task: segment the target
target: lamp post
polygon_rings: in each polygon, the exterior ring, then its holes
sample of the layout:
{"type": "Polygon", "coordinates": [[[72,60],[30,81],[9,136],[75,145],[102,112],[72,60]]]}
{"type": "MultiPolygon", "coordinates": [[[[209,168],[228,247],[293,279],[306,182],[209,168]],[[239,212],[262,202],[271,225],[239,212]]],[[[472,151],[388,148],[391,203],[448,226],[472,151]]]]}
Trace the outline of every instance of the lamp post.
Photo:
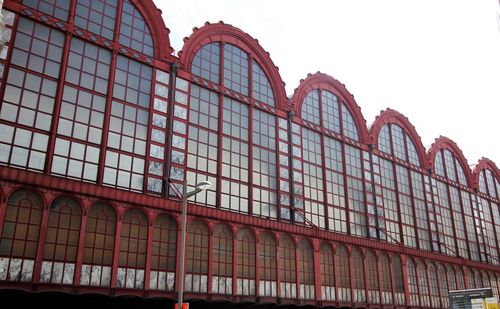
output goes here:
{"type": "Polygon", "coordinates": [[[187,192],[187,185],[186,180],[184,180],[182,196],[182,213],[181,238],[180,255],[180,259],[178,279],[178,309],[182,309],[184,284],[184,263],[185,249],[186,227],[187,205],[187,199],[197,194],[210,188],[212,184],[208,181],[202,181],[198,183],[193,191],[187,192]]]}

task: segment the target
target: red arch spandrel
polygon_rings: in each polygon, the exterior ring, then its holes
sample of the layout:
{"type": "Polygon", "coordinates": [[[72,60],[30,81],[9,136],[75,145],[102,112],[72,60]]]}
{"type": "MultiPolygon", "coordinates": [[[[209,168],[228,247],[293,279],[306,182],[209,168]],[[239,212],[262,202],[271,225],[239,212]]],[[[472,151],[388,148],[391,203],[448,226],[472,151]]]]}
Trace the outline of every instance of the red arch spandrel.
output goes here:
{"type": "Polygon", "coordinates": [[[171,46],[169,37],[170,31],[166,26],[162,17],[162,11],[158,9],[152,0],[129,0],[142,15],[151,33],[154,49],[154,58],[165,61],[174,61],[173,50],[171,46]]]}
{"type": "Polygon", "coordinates": [[[361,143],[369,143],[369,136],[366,121],[363,116],[360,108],[354,99],[353,95],[346,89],[345,85],[329,75],[319,72],[313,74],[309,74],[305,80],[301,80],[299,86],[295,89],[294,94],[291,100],[291,108],[295,113],[296,115],[300,117],[302,106],[305,96],[312,90],[317,89],[321,89],[329,91],[338,96],[340,100],[345,103],[355,121],[361,143]]]}
{"type": "Polygon", "coordinates": [[[455,142],[448,138],[443,136],[438,137],[435,141],[431,146],[429,150],[427,155],[430,166],[428,166],[434,170],[435,157],[438,151],[442,149],[448,149],[458,160],[464,172],[467,181],[467,185],[470,186],[473,184],[472,172],[462,151],[455,142]]]}
{"type": "Polygon", "coordinates": [[[288,110],[288,101],[284,87],[285,85],[279,73],[279,70],[271,59],[269,53],[264,50],[257,40],[252,37],[238,28],[231,25],[220,22],[216,24],[211,24],[207,22],[202,28],[193,27],[193,32],[188,38],[184,38],[184,45],[179,54],[181,65],[185,70],[190,70],[196,52],[206,44],[217,42],[225,42],[234,45],[248,53],[249,57],[256,59],[259,64],[265,73],[268,79],[274,94],[277,109],[288,110]]]}
{"type": "Polygon", "coordinates": [[[402,114],[395,110],[389,108],[380,113],[375,119],[373,123],[370,128],[370,137],[373,142],[378,149],[378,136],[380,132],[384,125],[392,123],[396,124],[402,128],[411,138],[415,146],[420,162],[422,169],[429,169],[429,161],[428,163],[426,152],[421,139],[415,128],[408,118],[402,114]]]}
{"type": "Polygon", "coordinates": [[[473,180],[473,184],[474,188],[479,188],[479,177],[481,173],[481,171],[487,169],[491,170],[491,171],[498,181],[500,181],[500,171],[494,162],[487,158],[484,157],[479,160],[472,173],[473,180]]]}

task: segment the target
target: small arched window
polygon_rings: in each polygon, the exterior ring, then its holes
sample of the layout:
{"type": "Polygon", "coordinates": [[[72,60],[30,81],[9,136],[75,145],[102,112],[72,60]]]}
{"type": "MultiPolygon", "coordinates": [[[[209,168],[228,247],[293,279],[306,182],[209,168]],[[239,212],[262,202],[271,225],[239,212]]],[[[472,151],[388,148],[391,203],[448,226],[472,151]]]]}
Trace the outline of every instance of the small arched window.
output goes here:
{"type": "Polygon", "coordinates": [[[428,266],[429,289],[432,305],[434,307],[440,307],[439,289],[438,286],[437,270],[434,264],[431,261],[428,266]]]}
{"type": "Polygon", "coordinates": [[[410,304],[414,306],[418,306],[420,303],[417,272],[416,266],[413,260],[414,259],[408,258],[406,262],[406,264],[408,275],[408,285],[410,297],[410,304]]]}
{"type": "Polygon", "coordinates": [[[302,239],[299,244],[299,271],[300,293],[301,293],[299,297],[305,299],[315,299],[315,288],[314,259],[314,255],[312,246],[309,240],[302,239]]]}
{"type": "Polygon", "coordinates": [[[83,262],[80,281],[80,285],[105,286],[110,286],[111,280],[111,268],[113,261],[116,227],[116,214],[113,208],[103,203],[99,203],[93,205],[88,212],[87,224],[85,234],[85,242],[83,256],[83,262]]]}
{"type": "Polygon", "coordinates": [[[353,301],[358,302],[366,302],[365,289],[365,272],[364,267],[363,256],[361,252],[358,248],[353,248],[351,253],[352,265],[352,270],[353,290],[354,294],[353,297],[353,301]]]}
{"type": "Polygon", "coordinates": [[[237,295],[255,295],[255,277],[256,273],[255,264],[255,247],[256,245],[254,235],[247,229],[243,229],[239,231],[237,238],[237,295]]]}
{"type": "Polygon", "coordinates": [[[144,213],[138,209],[131,209],[125,213],[121,227],[120,242],[120,249],[118,262],[117,287],[142,289],[144,286],[145,267],[146,261],[148,234],[148,219],[144,213]]]}
{"type": "Polygon", "coordinates": [[[259,236],[259,270],[260,274],[259,291],[259,295],[264,296],[276,296],[276,291],[277,265],[276,256],[277,248],[275,239],[269,233],[265,233],[259,236]]]}
{"type": "Polygon", "coordinates": [[[403,269],[401,257],[398,255],[393,255],[392,260],[392,271],[393,283],[396,301],[399,304],[404,304],[405,302],[405,293],[404,289],[405,283],[403,275],[403,269]]]}
{"type": "Polygon", "coordinates": [[[322,299],[331,301],[335,299],[335,276],[334,259],[332,250],[330,246],[326,244],[322,246],[320,253],[321,265],[321,283],[322,299]]]}
{"type": "Polygon", "coordinates": [[[420,294],[421,304],[423,306],[430,306],[429,289],[428,281],[427,277],[428,271],[426,268],[424,263],[420,260],[417,261],[417,266],[418,278],[420,294]]]}
{"type": "Polygon", "coordinates": [[[78,248],[80,229],[81,215],[82,213],[80,205],[74,199],[66,197],[60,197],[53,202],[51,206],[44,249],[44,253],[40,278],[41,282],[64,284],[73,284],[73,279],[78,248]]]}
{"type": "Polygon", "coordinates": [[[387,304],[393,303],[392,290],[391,271],[391,267],[388,255],[384,252],[381,252],[379,259],[379,267],[380,279],[382,295],[382,303],[387,304]]]}
{"type": "Polygon", "coordinates": [[[41,197],[37,194],[31,191],[25,190],[18,190],[11,195],[7,201],[7,206],[0,243],[0,256],[6,257],[1,259],[0,266],[7,272],[5,279],[11,281],[18,281],[31,282],[33,275],[35,258],[36,256],[39,238],[40,227],[43,214],[43,202],[41,197]]]}
{"type": "Polygon", "coordinates": [[[151,262],[150,285],[149,284],[150,289],[172,291],[174,288],[177,253],[177,224],[173,218],[165,214],[161,214],[156,219],[153,226],[152,255],[151,262]]]}
{"type": "Polygon", "coordinates": [[[350,270],[349,255],[346,248],[344,246],[340,246],[336,248],[335,272],[337,277],[337,281],[338,287],[337,285],[338,301],[351,301],[351,293],[350,270]]]}
{"type": "Polygon", "coordinates": [[[368,303],[379,303],[380,301],[378,274],[377,259],[373,251],[369,250],[366,253],[366,274],[368,294],[368,303]]]}
{"type": "Polygon", "coordinates": [[[208,288],[208,272],[209,250],[209,230],[205,223],[196,221],[189,224],[187,233],[186,252],[186,265],[185,286],[185,290],[191,292],[206,293],[208,288]]]}
{"type": "Polygon", "coordinates": [[[296,274],[297,276],[296,261],[296,249],[295,244],[290,237],[285,235],[280,240],[280,277],[281,281],[280,290],[280,296],[284,298],[297,298],[296,274]]]}
{"type": "Polygon", "coordinates": [[[212,293],[221,294],[232,294],[232,285],[233,263],[233,237],[232,233],[226,225],[219,225],[214,228],[213,242],[212,265],[212,293]]]}

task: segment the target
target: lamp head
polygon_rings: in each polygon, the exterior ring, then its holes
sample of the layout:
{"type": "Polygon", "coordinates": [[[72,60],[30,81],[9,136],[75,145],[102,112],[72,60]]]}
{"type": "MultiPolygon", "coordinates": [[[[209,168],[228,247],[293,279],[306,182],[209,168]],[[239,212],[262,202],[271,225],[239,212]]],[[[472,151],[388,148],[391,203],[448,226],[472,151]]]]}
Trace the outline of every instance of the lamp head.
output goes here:
{"type": "Polygon", "coordinates": [[[196,186],[196,189],[202,190],[206,190],[210,188],[211,187],[211,183],[208,181],[203,181],[199,182],[196,186]]]}

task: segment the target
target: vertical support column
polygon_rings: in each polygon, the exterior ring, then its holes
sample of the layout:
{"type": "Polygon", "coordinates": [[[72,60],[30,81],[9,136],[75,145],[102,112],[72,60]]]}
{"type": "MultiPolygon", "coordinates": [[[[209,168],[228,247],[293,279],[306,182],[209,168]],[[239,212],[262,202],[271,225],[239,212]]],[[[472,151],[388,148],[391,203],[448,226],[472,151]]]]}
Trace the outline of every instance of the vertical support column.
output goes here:
{"type": "Polygon", "coordinates": [[[210,296],[212,292],[212,285],[213,265],[213,249],[214,235],[213,231],[214,227],[212,223],[209,226],[209,245],[208,264],[207,285],[207,292],[210,296]]]}
{"type": "Polygon", "coordinates": [[[321,259],[320,244],[318,239],[314,239],[312,243],[313,247],[313,253],[314,259],[313,263],[314,267],[314,273],[315,293],[315,300],[321,304],[323,298],[322,297],[321,275],[321,259]]]}
{"type": "Polygon", "coordinates": [[[73,284],[75,286],[79,286],[80,284],[81,270],[83,262],[83,258],[85,242],[85,235],[86,227],[88,219],[88,212],[91,206],[87,205],[83,205],[83,209],[81,221],[80,232],[78,244],[78,252],[75,267],[75,274],[73,284]]]}
{"type": "Polygon", "coordinates": [[[468,268],[467,267],[462,265],[461,267],[462,267],[463,278],[465,286],[466,289],[470,289],[470,281],[468,272],[468,268]]]}
{"type": "Polygon", "coordinates": [[[117,223],[115,237],[113,260],[111,278],[110,277],[111,283],[111,287],[112,289],[116,287],[117,274],[118,270],[118,262],[120,251],[119,252],[120,246],[121,231],[122,219],[122,215],[123,214],[119,213],[117,223]]]}
{"type": "Polygon", "coordinates": [[[40,278],[40,273],[42,264],[44,248],[47,230],[49,214],[50,204],[43,205],[44,206],[38,241],[36,257],[35,258],[35,264],[34,269],[33,278],[32,282],[38,283],[40,278]]]}
{"type": "MultiPolygon", "coordinates": [[[[0,194],[0,233],[3,231],[3,225],[5,218],[6,211],[7,205],[7,197],[0,194]]],[[[0,193],[2,193],[1,190],[0,193]]],[[[1,234],[0,234],[0,235],[1,238],[1,234]]]]}
{"type": "Polygon", "coordinates": [[[402,255],[401,257],[402,265],[403,278],[404,288],[405,300],[405,304],[407,307],[411,305],[410,299],[409,282],[408,272],[406,264],[406,255],[402,255]]]}
{"type": "Polygon", "coordinates": [[[238,270],[238,244],[237,237],[238,237],[237,233],[235,233],[233,239],[233,253],[232,260],[233,258],[232,269],[232,291],[233,301],[236,301],[236,296],[238,295],[237,290],[237,284],[238,274],[237,276],[238,270]]]}
{"type": "Polygon", "coordinates": [[[154,221],[151,221],[148,228],[148,234],[147,245],[146,256],[145,275],[145,279],[144,288],[146,291],[149,290],[150,283],[151,263],[151,259],[153,244],[153,237],[154,221]]]}
{"type": "MultiPolygon", "coordinates": [[[[174,290],[178,292],[180,288],[180,284],[185,285],[185,279],[183,278],[179,281],[180,269],[181,260],[180,253],[177,257],[176,265],[175,278],[174,290]]],[[[182,224],[179,224],[179,222],[177,222],[177,228],[178,226],[177,233],[177,252],[181,252],[181,241],[180,241],[182,237],[182,224]]],[[[187,229],[187,225],[186,227],[186,237],[188,232],[187,229]]],[[[185,278],[185,273],[184,276],[185,278]]]]}
{"type": "Polygon", "coordinates": [[[255,240],[254,246],[255,250],[255,288],[254,286],[255,292],[255,296],[260,296],[259,290],[260,282],[260,269],[259,250],[259,235],[257,231],[256,230],[254,236],[255,240]]]}

